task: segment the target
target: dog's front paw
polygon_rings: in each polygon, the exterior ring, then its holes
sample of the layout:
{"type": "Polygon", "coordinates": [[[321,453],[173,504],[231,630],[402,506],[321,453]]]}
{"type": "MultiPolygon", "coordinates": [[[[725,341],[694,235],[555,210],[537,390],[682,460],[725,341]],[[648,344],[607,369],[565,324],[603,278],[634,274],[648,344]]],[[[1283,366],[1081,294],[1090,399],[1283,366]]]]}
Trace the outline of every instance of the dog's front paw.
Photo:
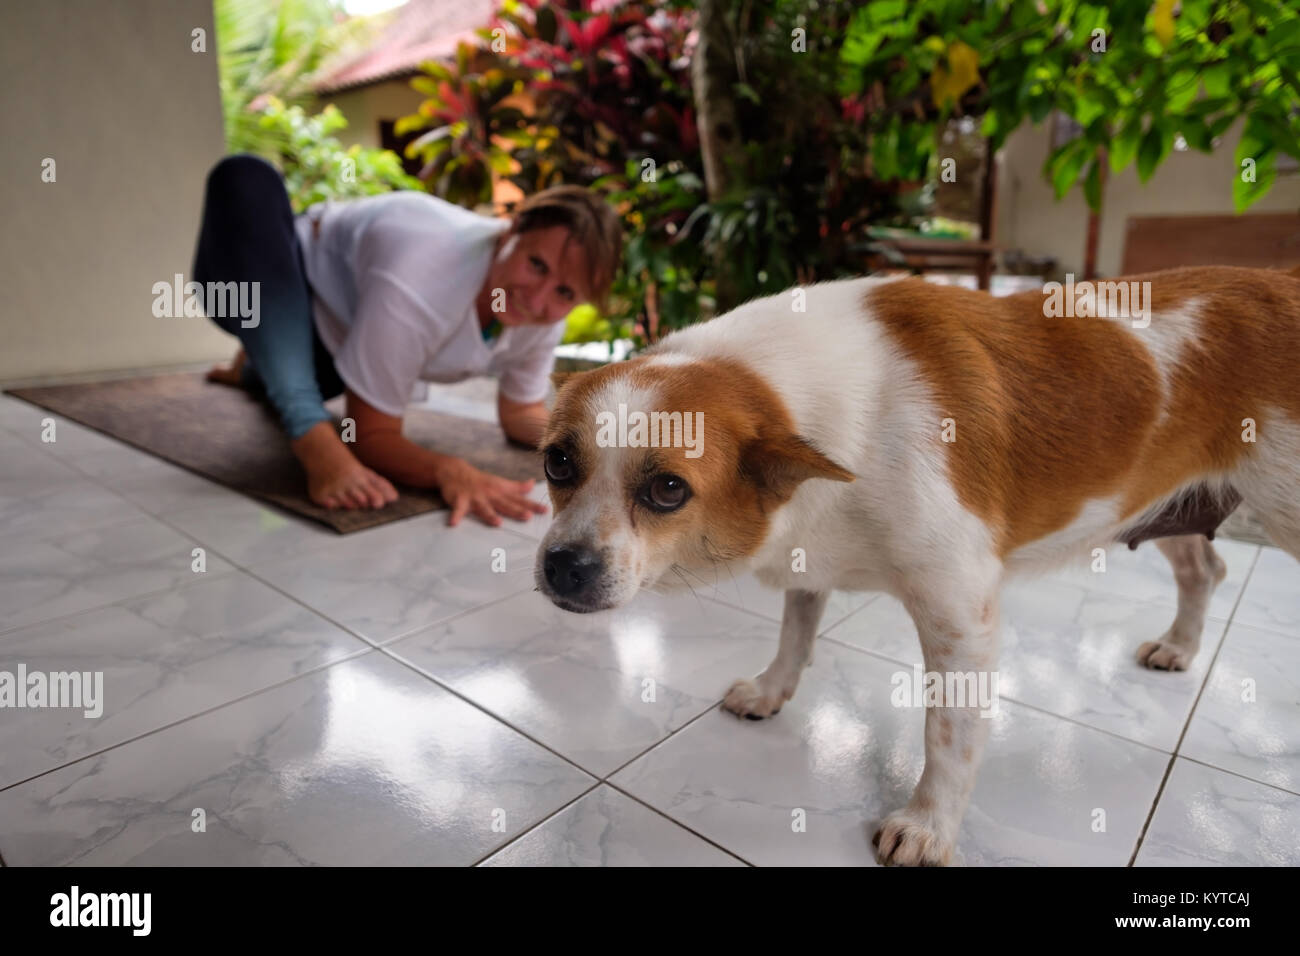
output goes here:
{"type": "Polygon", "coordinates": [[[760,676],[759,680],[741,679],[734,682],[723,701],[723,708],[740,716],[755,720],[772,716],[778,713],[782,705],[793,694],[770,689],[760,676]]]}
{"type": "Polygon", "coordinates": [[[1197,647],[1163,640],[1144,642],[1137,651],[1137,662],[1150,669],[1169,670],[1186,670],[1190,665],[1197,651],[1197,647]]]}
{"type": "Polygon", "coordinates": [[[929,814],[908,807],[888,815],[872,840],[877,849],[877,860],[884,865],[917,866],[946,866],[951,862],[955,841],[942,835],[939,827],[929,814]]]}

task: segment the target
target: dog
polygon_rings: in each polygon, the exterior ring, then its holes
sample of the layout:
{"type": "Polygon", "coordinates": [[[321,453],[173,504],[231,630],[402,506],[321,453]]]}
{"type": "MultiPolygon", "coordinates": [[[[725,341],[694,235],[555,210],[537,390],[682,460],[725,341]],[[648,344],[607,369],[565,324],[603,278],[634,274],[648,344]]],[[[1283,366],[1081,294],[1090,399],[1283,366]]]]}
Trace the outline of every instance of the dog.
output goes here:
{"type": "MultiPolygon", "coordinates": [[[[1203,266],[1122,278],[1105,294],[1054,288],[1002,297],[907,277],[836,280],[749,302],[722,316],[673,333],[634,359],[570,376],[561,382],[541,448],[555,518],[539,547],[534,581],[547,598],[566,611],[589,612],[621,606],[640,590],[690,574],[752,571],[762,584],[786,592],[777,655],[764,671],[729,687],[724,708],[754,720],[771,716],[794,695],[830,591],[884,591],[900,599],[917,627],[927,672],[988,674],[997,665],[1000,587],[1008,575],[1049,570],[1110,545],[1154,540],[1173,566],[1179,601],[1170,630],[1137,648],[1138,663],[1155,669],[1185,669],[1197,652],[1209,597],[1226,572],[1210,541],[1221,520],[1244,499],[1275,543],[1300,559],[1300,280],[1278,271],[1203,266]],[[703,425],[691,450],[673,412],[703,425]]],[[[924,769],[910,801],[884,818],[873,840],[880,863],[903,865],[950,864],[989,728],[972,705],[926,708],[924,769]]]]}

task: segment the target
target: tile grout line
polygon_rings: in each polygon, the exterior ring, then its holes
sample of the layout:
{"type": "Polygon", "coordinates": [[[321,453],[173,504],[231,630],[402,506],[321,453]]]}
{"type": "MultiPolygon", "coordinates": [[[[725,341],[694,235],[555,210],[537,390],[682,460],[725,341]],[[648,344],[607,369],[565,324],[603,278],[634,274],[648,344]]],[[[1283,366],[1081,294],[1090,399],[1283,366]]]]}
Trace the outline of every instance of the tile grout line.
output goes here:
{"type": "Polygon", "coordinates": [[[413,662],[391,652],[386,645],[374,648],[394,663],[411,671],[472,707],[499,724],[518,734],[581,772],[601,783],[601,778],[576,762],[489,709],[484,705],[467,697],[461,692],[413,662]]]}
{"type": "Polygon", "coordinates": [[[645,807],[674,825],[683,829],[721,851],[750,867],[756,868],[758,865],[746,859],[734,850],[729,849],[720,843],[685,824],[673,818],[661,810],[616,784],[606,780],[601,782],[615,791],[645,807]]]}
{"type": "Polygon", "coordinates": [[[241,570],[232,565],[229,569],[218,570],[211,572],[203,572],[203,577],[198,577],[194,580],[173,584],[145,592],[125,596],[86,608],[70,611],[50,617],[31,621],[0,630],[0,642],[23,629],[63,623],[78,617],[104,611],[133,601],[149,599],[199,585],[236,574],[241,570]]]}
{"type": "Polygon", "coordinates": [[[478,867],[492,857],[502,852],[507,848],[554,818],[593,792],[601,786],[602,781],[597,779],[584,790],[551,812],[544,815],[541,819],[534,823],[526,826],[517,834],[499,846],[489,850],[465,866],[468,868],[478,867]]]}
{"type": "Polygon", "coordinates": [[[1178,756],[1186,762],[1196,764],[1205,768],[1236,777],[1266,789],[1300,797],[1300,790],[1294,790],[1251,777],[1243,773],[1211,764],[1199,759],[1179,754],[1178,756]]]}
{"type": "MultiPolygon", "coordinates": [[[[655,807],[611,782],[610,778],[637,761],[719,707],[721,703],[720,698],[678,728],[669,732],[666,736],[650,745],[610,771],[604,777],[597,777],[597,782],[581,795],[570,801],[535,826],[513,838],[478,861],[473,866],[501,851],[553,817],[567,807],[603,784],[639,803],[695,836],[714,846],[750,866],[755,866],[737,854],[687,825],[668,816],[655,807]]],[[[586,773],[594,777],[597,776],[580,767],[586,773]]]]}
{"type": "MultiPolygon", "coordinates": [[[[98,534],[114,530],[132,522],[150,519],[164,525],[175,534],[215,555],[234,569],[243,570],[237,564],[218,551],[204,544],[196,538],[155,515],[150,515],[112,489],[90,476],[84,476],[92,483],[121,499],[122,503],[137,512],[101,527],[88,528],[81,532],[69,532],[69,536],[77,534],[98,534]]],[[[10,627],[0,627],[0,639],[26,627],[56,622],[83,614],[106,609],[126,601],[149,597],[180,588],[188,587],[202,581],[197,580],[178,584],[172,584],[145,592],[125,596],[86,608],[28,622],[10,627]]],[[[33,544],[51,545],[52,538],[38,539],[29,537],[24,540],[33,544]]],[[[217,571],[212,577],[220,577],[230,571],[217,571]]]]}
{"type": "MultiPolygon", "coordinates": [[[[478,710],[494,721],[506,727],[595,780],[589,787],[504,844],[493,849],[470,865],[475,866],[500,852],[600,787],[604,784],[708,844],[749,866],[753,864],[712,840],[675,820],[631,794],[608,782],[608,778],[718,707],[720,699],[712,704],[681,726],[613,770],[604,777],[599,777],[479,704],[471,700],[412,663],[389,652],[387,648],[426,629],[444,625],[462,616],[470,614],[527,592],[524,588],[487,603],[460,611],[446,618],[422,624],[378,643],[335,620],[264,578],[249,566],[242,564],[220,550],[204,543],[187,531],[178,527],[161,515],[148,513],[104,482],[101,477],[87,473],[73,462],[58,458],[60,462],[100,488],[109,492],[138,513],[113,524],[110,528],[144,517],[152,518],[192,543],[206,549],[226,562],[234,571],[244,574],[285,597],[327,623],[344,631],[368,645],[343,657],[323,663],[312,669],[163,725],[11,784],[0,787],[0,792],[21,786],[38,778],[138,741],[144,738],[276,689],[305,677],[312,676],[335,665],[349,662],[377,650],[391,661],[410,670],[478,710]]],[[[19,626],[13,630],[92,613],[125,602],[200,584],[205,581],[192,581],[155,590],[144,594],[128,596],[102,605],[19,626]]],[[[768,623],[778,623],[766,615],[733,605],[712,595],[705,595],[704,599],[761,619],[768,623]]],[[[504,528],[517,537],[536,544],[535,539],[509,528],[504,528]]],[[[838,618],[833,627],[859,611],[859,607],[838,618]]],[[[232,572],[223,570],[216,577],[232,572]]],[[[0,867],[5,865],[0,855],[0,867]]],[[[716,595],[718,588],[711,587],[716,595]]]]}
{"type": "Polygon", "coordinates": [[[1205,671],[1205,675],[1168,763],[1156,794],[1152,802],[1127,865],[1132,868],[1143,844],[1179,756],[1179,752],[1196,713],[1196,709],[1207,687],[1215,665],[1230,632],[1233,620],[1248,587],[1263,550],[1262,544],[1257,549],[1227,620],[1223,634],[1205,671]]]}
{"type": "MultiPolygon", "coordinates": [[[[1113,731],[1086,723],[1074,717],[1053,712],[1043,707],[1018,698],[999,694],[999,700],[1005,700],[1025,709],[1068,723],[1086,730],[1107,736],[1124,743],[1136,746],[1162,754],[1168,755],[1172,752],[1149,743],[1124,736],[1113,731]]],[[[879,661],[894,664],[912,669],[917,665],[848,643],[843,640],[823,634],[819,639],[827,641],[843,649],[867,655],[879,661]]]]}
{"type": "MultiPolygon", "coordinates": [[[[511,724],[475,702],[470,700],[444,684],[439,680],[410,663],[397,657],[394,653],[389,653],[388,647],[412,636],[422,630],[444,625],[458,618],[492,606],[495,604],[526,592],[522,590],[483,604],[468,608],[442,619],[423,624],[386,639],[382,643],[378,643],[335,621],[317,609],[309,605],[273,584],[247,566],[232,560],[217,549],[203,544],[191,535],[173,525],[160,515],[151,515],[141,509],[112,488],[106,485],[96,476],[88,474],[77,467],[75,463],[59,458],[60,462],[74,469],[91,481],[118,497],[123,499],[124,503],[140,511],[140,515],[151,517],[170,528],[177,533],[203,547],[207,548],[227,562],[234,568],[244,573],[280,594],[288,598],[314,615],[363,641],[368,646],[360,649],[342,658],[325,663],[309,671],[290,677],[285,680],[249,693],[215,706],[206,710],[145,733],[102,750],[82,757],[77,760],[62,766],[69,766],[80,761],[103,753],[109,750],[135,741],[141,738],[184,722],[207,714],[211,712],[279,687],[303,677],[312,675],[337,664],[344,663],[369,653],[373,650],[378,650],[390,659],[413,670],[436,685],[460,698],[496,721],[508,727],[538,745],[569,763],[584,773],[595,776],[577,764],[552,749],[541,743],[511,724]]],[[[603,777],[598,777],[594,783],[581,793],[532,826],[527,828],[519,834],[501,846],[491,851],[472,865],[477,865],[494,855],[501,852],[527,834],[532,832],[581,799],[595,791],[602,783],[608,785],[612,790],[625,796],[655,813],[674,825],[684,829],[725,853],[748,865],[753,865],[741,857],[700,833],[666,815],[661,811],[618,786],[610,782],[609,778],[666,742],[690,725],[718,707],[720,701],[711,705],[693,718],[660,740],[654,743],[603,777]]],[[[1166,780],[1174,762],[1178,755],[1177,751],[1181,746],[1192,718],[1195,712],[1195,708],[1208,681],[1209,674],[1225,640],[1233,618],[1244,594],[1250,578],[1262,552],[1260,548],[1256,553],[1238,596],[1232,612],[1229,616],[1228,623],[1225,627],[1224,634],[1220,641],[1206,674],[1206,679],[1202,684],[1201,690],[1198,694],[1183,730],[1171,759],[1170,764],[1166,771],[1166,780]]],[[[1098,728],[1094,728],[1070,718],[1055,714],[1021,701],[1013,701],[1019,705],[1038,712],[1077,724],[1085,728],[1107,734],[1120,740],[1165,753],[1158,748],[1136,741],[1132,741],[1117,734],[1098,728]]],[[[768,623],[773,623],[774,619],[764,614],[730,602],[722,598],[717,597],[718,588],[712,587],[713,594],[705,594],[704,599],[709,601],[763,620],[768,623]]],[[[861,652],[877,659],[900,664],[906,666],[905,662],[898,661],[875,652],[848,644],[841,640],[832,637],[828,639],[840,647],[861,652]]],[[[859,607],[847,612],[838,618],[830,625],[822,629],[820,636],[825,636],[827,632],[840,625],[872,603],[874,596],[859,607]]],[[[46,623],[51,620],[59,620],[65,617],[71,617],[86,613],[129,600],[133,600],[148,595],[137,595],[131,597],[120,599],[97,608],[74,612],[41,622],[32,622],[33,624],[40,623],[46,623]]],[[[203,582],[196,581],[186,583],[182,585],[174,585],[168,588],[160,589],[162,591],[168,591],[191,586],[203,582]]],[[[514,529],[504,529],[516,536],[530,541],[534,544],[535,540],[520,532],[514,531],[514,529]]],[[[17,786],[28,781],[22,781],[9,786],[17,786]]],[[[1252,779],[1239,774],[1233,774],[1248,780],[1252,779]]],[[[139,517],[139,514],[131,519],[123,519],[123,523],[127,520],[132,520],[139,517]]],[[[1159,791],[1156,799],[1157,804],[1161,795],[1159,791]]],[[[0,865],[4,865],[3,857],[0,857],[0,865]]],[[[41,776],[52,771],[47,771],[35,776],[41,776]]],[[[1162,781],[1160,791],[1163,792],[1164,782],[1162,781]]],[[[1147,824],[1149,825],[1152,816],[1148,816],[1147,824]]],[[[1284,788],[1271,787],[1277,789],[1287,792],[1284,788]]],[[[1146,832],[1146,826],[1143,827],[1143,838],[1146,832]]],[[[1143,839],[1139,838],[1138,849],[1143,839]]],[[[160,592],[155,591],[148,594],[155,594],[160,592]]],[[[1134,859],[1138,850],[1134,850],[1134,859]]],[[[1203,762],[1193,760],[1192,762],[1199,763],[1203,762]]],[[[0,788],[1,791],[10,787],[0,788]]],[[[31,626],[29,625],[21,625],[20,627],[31,626]]],[[[1204,764],[1205,766],[1212,767],[1212,765],[1204,764]]],[[[1155,808],[1153,804],[1152,815],[1155,808]]],[[[27,780],[36,779],[32,777],[27,780]]],[[[1132,865],[1132,859],[1129,864],[1132,865]]]]}
{"type": "Polygon", "coordinates": [[[673,826],[679,828],[707,843],[729,856],[751,867],[755,865],[722,845],[666,814],[662,811],[606,779],[598,779],[591,787],[541,820],[474,862],[471,866],[478,866],[495,856],[503,852],[510,846],[537,830],[582,799],[604,786],[642,806],[669,822],[673,826]]]}
{"type": "MultiPolygon", "coordinates": [[[[340,657],[323,662],[303,672],[291,675],[280,681],[254,689],[229,700],[216,704],[197,712],[176,719],[118,742],[10,784],[0,786],[0,793],[88,759],[128,745],[186,722],[203,717],[223,708],[242,702],[251,698],[280,688],[301,679],[313,676],[335,665],[347,663],[362,656],[377,651],[383,652],[383,646],[377,645],[348,628],[331,620],[320,612],[283,592],[279,592],[317,617],[362,642],[364,646],[358,648],[340,657]]],[[[517,595],[508,595],[507,597],[464,611],[459,612],[453,616],[428,626],[436,626],[447,623],[459,617],[487,607],[517,595]]],[[[388,653],[386,656],[400,664],[406,663],[388,653]]],[[[421,675],[441,687],[439,682],[422,673],[421,675]]],[[[194,586],[206,582],[192,582],[184,587],[194,586]]],[[[278,591],[266,582],[255,578],[261,583],[278,591]]],[[[503,723],[498,717],[488,714],[503,723]]],[[[104,610],[103,607],[91,610],[104,610]]],[[[135,600],[135,597],[123,600],[135,600]]],[[[244,568],[239,571],[247,573],[244,568]]]]}
{"type": "MultiPolygon", "coordinates": [[[[386,645],[394,644],[426,629],[445,625],[463,616],[471,614],[527,592],[524,588],[488,602],[455,612],[447,617],[418,625],[378,643],[332,618],[264,578],[250,567],[239,563],[223,552],[206,544],[160,515],[147,515],[143,512],[120,523],[143,516],[153,518],[187,540],[210,551],[228,563],[235,571],[244,574],[303,608],[316,617],[354,637],[366,645],[346,655],[275,683],[249,692],[196,713],[191,714],[11,784],[0,787],[0,793],[41,777],[179,725],[317,673],[335,665],[345,663],[376,650],[398,665],[405,667],[483,713],[494,721],[519,734],[589,776],[596,776],[573,761],[543,744],[503,719],[412,664],[385,650],[386,645]]],[[[94,612],[127,601],[202,583],[195,581],[125,598],[99,606],[35,623],[42,623],[94,612]]],[[[506,527],[507,532],[531,544],[536,542],[521,533],[506,527]]],[[[95,477],[87,475],[88,480],[97,481],[95,477]]],[[[598,781],[584,793],[599,785],[598,781]]],[[[134,504],[123,499],[134,509],[134,504]]]]}
{"type": "Polygon", "coordinates": [[[374,652],[377,648],[367,646],[358,648],[341,657],[320,664],[299,674],[292,675],[282,680],[247,692],[235,698],[209,707],[99,749],[12,783],[0,786],[0,793],[22,786],[35,780],[139,741],[177,726],[206,716],[222,709],[275,690],[306,677],[310,677],[335,665],[345,663],[374,652]]]}

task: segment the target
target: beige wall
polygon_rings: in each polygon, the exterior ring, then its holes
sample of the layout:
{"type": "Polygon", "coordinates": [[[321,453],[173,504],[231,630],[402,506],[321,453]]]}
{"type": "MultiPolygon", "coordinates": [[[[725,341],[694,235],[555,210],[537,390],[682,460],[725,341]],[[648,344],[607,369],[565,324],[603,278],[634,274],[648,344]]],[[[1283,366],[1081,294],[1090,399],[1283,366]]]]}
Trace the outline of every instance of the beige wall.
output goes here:
{"type": "Polygon", "coordinates": [[[358,144],[367,148],[380,148],[379,120],[397,120],[403,116],[416,113],[424,97],[410,88],[408,79],[392,80],[366,87],[319,96],[321,109],[327,103],[335,105],[349,121],[348,128],[339,132],[338,137],[346,145],[358,144]]]}
{"type": "MultiPolygon", "coordinates": [[[[1041,170],[1050,149],[1050,120],[1037,127],[1024,126],[1010,137],[1000,155],[997,239],[1000,244],[1020,249],[1032,256],[1055,255],[1062,271],[1082,276],[1089,213],[1079,184],[1058,203],[1041,170]]],[[[1134,165],[1107,179],[1101,212],[1097,268],[1101,275],[1118,275],[1122,264],[1126,223],[1129,216],[1158,215],[1232,214],[1232,177],[1238,173],[1234,163],[1234,151],[1240,135],[1240,124],[1229,130],[1213,154],[1173,151],[1145,185],[1139,182],[1134,165]]],[[[1300,175],[1280,174],[1268,194],[1248,210],[1252,213],[1300,210],[1300,175]]]]}
{"type": "Polygon", "coordinates": [[[67,373],[179,364],[230,354],[232,339],[203,319],[159,319],[152,316],[152,284],[190,271],[206,171],[225,153],[210,0],[43,0],[0,5],[0,193],[0,282],[4,295],[0,318],[0,381],[67,373]],[[207,53],[191,53],[191,30],[206,29],[207,53]],[[42,160],[56,160],[57,182],[41,182],[42,160]]]}

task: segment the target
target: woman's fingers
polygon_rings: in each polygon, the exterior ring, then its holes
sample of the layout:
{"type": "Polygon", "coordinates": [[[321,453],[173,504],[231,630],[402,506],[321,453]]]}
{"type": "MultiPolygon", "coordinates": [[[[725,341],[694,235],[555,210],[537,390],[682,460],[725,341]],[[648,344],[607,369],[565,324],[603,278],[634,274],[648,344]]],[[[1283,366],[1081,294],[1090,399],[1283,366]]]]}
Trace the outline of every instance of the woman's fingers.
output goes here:
{"type": "Polygon", "coordinates": [[[452,508],[452,512],[447,525],[455,527],[467,512],[470,506],[471,496],[465,492],[458,494],[453,494],[452,508]]]}
{"type": "Polygon", "coordinates": [[[534,512],[541,513],[546,508],[531,499],[512,493],[503,491],[498,493],[494,499],[494,503],[498,510],[515,520],[524,521],[528,520],[534,512]]]}
{"type": "Polygon", "coordinates": [[[505,496],[497,502],[498,509],[515,520],[526,521],[530,517],[532,512],[530,506],[531,502],[527,499],[513,496],[505,496]]]}
{"type": "Polygon", "coordinates": [[[475,512],[484,522],[493,527],[497,527],[502,524],[502,520],[495,510],[492,503],[485,497],[475,497],[475,512]]]}

